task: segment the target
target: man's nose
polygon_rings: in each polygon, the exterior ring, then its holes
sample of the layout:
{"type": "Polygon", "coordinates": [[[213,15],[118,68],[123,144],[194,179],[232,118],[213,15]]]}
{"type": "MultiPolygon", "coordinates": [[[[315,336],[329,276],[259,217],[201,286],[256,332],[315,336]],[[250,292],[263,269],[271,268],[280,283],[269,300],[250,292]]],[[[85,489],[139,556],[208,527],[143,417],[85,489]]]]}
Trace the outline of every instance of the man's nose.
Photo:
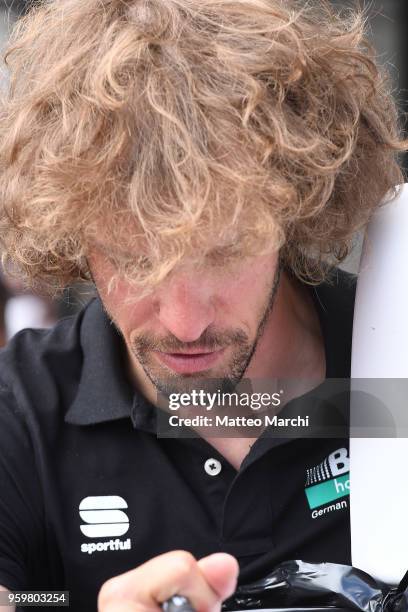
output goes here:
{"type": "Polygon", "coordinates": [[[158,317],[162,325],[173,335],[183,342],[192,342],[200,338],[207,327],[213,323],[215,315],[215,309],[211,294],[198,280],[181,279],[170,283],[159,299],[158,317]]]}

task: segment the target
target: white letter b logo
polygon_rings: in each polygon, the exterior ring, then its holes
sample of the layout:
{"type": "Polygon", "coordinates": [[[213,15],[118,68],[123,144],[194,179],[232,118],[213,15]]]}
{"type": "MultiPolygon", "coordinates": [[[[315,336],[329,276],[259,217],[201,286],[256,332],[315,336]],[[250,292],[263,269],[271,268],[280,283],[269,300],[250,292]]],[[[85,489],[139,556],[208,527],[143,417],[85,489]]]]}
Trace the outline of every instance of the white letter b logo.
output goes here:
{"type": "Polygon", "coordinates": [[[349,459],[347,455],[347,448],[340,448],[329,455],[328,459],[331,472],[333,477],[341,475],[349,471],[349,459]]]}

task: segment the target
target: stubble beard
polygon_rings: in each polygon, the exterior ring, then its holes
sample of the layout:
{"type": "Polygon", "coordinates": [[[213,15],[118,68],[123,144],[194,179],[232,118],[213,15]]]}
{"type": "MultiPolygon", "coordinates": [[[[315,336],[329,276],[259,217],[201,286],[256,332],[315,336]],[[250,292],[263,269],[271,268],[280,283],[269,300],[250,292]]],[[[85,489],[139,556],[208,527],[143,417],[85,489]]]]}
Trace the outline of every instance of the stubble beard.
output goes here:
{"type": "Polygon", "coordinates": [[[145,374],[160,395],[167,397],[171,394],[189,393],[193,390],[202,389],[209,393],[219,391],[226,393],[233,391],[242,379],[250,363],[265,329],[266,324],[272,312],[281,276],[282,267],[279,260],[274,276],[266,304],[260,317],[254,342],[250,342],[246,333],[241,330],[236,330],[219,333],[206,329],[199,339],[188,344],[189,349],[200,346],[204,346],[209,349],[232,346],[236,347],[233,354],[224,372],[219,373],[208,371],[190,374],[178,374],[169,370],[164,377],[161,368],[155,365],[149,357],[151,350],[181,351],[187,346],[174,337],[163,340],[159,340],[147,334],[138,337],[133,340],[130,348],[134,356],[140,364],[145,374]]]}

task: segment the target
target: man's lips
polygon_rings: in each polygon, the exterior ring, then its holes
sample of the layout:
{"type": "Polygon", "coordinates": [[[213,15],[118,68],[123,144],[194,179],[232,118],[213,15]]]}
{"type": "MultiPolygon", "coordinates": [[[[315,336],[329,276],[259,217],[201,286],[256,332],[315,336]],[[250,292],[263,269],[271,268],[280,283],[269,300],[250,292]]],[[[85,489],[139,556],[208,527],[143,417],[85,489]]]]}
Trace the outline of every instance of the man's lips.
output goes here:
{"type": "Polygon", "coordinates": [[[187,373],[192,373],[206,370],[214,365],[224,352],[224,348],[219,350],[207,352],[196,350],[185,352],[169,353],[158,351],[154,351],[155,354],[160,361],[166,366],[172,370],[180,374],[187,373]]]}

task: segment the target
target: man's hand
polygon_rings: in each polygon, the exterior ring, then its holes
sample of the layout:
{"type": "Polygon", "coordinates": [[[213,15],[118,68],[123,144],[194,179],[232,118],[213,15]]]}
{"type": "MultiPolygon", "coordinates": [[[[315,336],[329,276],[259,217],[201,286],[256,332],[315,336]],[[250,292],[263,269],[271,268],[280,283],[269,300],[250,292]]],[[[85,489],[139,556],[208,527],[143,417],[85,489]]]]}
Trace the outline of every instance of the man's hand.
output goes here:
{"type": "Polygon", "coordinates": [[[230,555],[223,553],[217,553],[203,558],[198,561],[189,553],[184,551],[174,551],[155,557],[137,568],[113,578],[104,583],[98,595],[98,612],[158,612],[160,605],[175,594],[186,596],[194,608],[199,612],[219,612],[222,601],[229,597],[235,591],[239,568],[237,561],[230,555]]]}

